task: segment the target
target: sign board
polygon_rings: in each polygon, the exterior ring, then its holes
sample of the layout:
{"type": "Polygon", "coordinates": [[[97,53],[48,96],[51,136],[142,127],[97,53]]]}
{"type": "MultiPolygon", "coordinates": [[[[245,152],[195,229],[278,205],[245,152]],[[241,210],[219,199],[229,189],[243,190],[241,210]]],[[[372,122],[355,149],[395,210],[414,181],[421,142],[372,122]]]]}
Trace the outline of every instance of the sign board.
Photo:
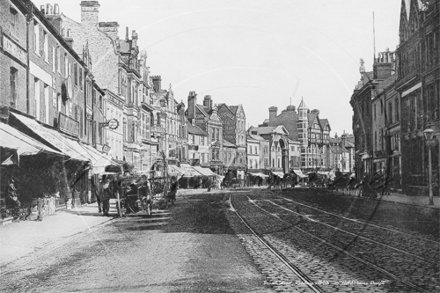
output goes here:
{"type": "Polygon", "coordinates": [[[2,40],[3,42],[3,49],[22,63],[26,65],[27,63],[27,55],[24,49],[23,49],[16,44],[11,40],[8,38],[3,34],[2,40]]]}
{"type": "Polygon", "coordinates": [[[75,137],[79,137],[79,122],[76,120],[60,112],[59,115],[59,121],[58,126],[59,130],[74,136],[75,137]]]}
{"type": "Polygon", "coordinates": [[[109,152],[111,148],[108,144],[104,144],[102,147],[102,151],[107,154],[109,153],[107,152],[109,152]]]}

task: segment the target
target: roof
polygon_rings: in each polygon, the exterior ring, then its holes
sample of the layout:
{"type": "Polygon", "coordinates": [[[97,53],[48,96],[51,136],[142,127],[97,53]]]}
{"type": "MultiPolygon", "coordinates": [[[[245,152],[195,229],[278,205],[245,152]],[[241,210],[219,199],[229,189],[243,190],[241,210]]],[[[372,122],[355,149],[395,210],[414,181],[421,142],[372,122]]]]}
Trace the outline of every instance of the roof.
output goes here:
{"type": "Polygon", "coordinates": [[[228,106],[233,113],[236,114],[238,109],[238,106],[228,106]]]}
{"type": "Polygon", "coordinates": [[[303,97],[301,100],[300,106],[299,104],[298,110],[303,109],[308,109],[303,100],[303,97]]]}
{"type": "Polygon", "coordinates": [[[224,139],[223,140],[223,147],[236,147],[234,148],[238,147],[234,144],[224,139]]]}
{"type": "Polygon", "coordinates": [[[248,132],[247,136],[251,139],[261,141],[263,141],[266,140],[259,135],[256,135],[248,132]]]}
{"type": "Polygon", "coordinates": [[[258,127],[254,129],[257,129],[259,135],[262,134],[272,134],[273,130],[277,127],[275,126],[267,126],[263,127],[258,127]]]}
{"type": "Polygon", "coordinates": [[[199,127],[200,126],[194,125],[188,121],[187,122],[188,133],[190,134],[204,136],[208,136],[208,133],[199,127]]]}
{"type": "Polygon", "coordinates": [[[328,119],[319,119],[319,121],[323,129],[325,129],[325,127],[329,124],[328,119]]]}

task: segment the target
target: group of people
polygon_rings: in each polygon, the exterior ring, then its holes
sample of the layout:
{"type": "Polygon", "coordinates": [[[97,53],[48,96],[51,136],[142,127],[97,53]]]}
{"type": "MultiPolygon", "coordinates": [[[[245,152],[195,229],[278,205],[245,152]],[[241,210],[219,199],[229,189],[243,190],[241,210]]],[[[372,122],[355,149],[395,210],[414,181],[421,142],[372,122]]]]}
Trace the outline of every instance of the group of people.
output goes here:
{"type": "MultiPolygon", "coordinates": [[[[121,200],[125,203],[126,213],[135,212],[136,210],[136,200],[144,198],[151,202],[151,197],[153,192],[151,184],[146,177],[139,182],[134,182],[134,181],[127,185],[125,189],[122,188],[122,178],[109,178],[104,175],[100,180],[96,189],[96,195],[98,206],[98,211],[104,215],[102,216],[109,216],[110,198],[116,197],[116,193],[119,193],[121,200]]],[[[176,198],[176,194],[179,186],[178,179],[173,176],[170,179],[170,184],[165,198],[169,201],[174,202],[176,198]]]]}
{"type": "MultiPolygon", "coordinates": [[[[12,216],[17,220],[15,221],[20,221],[21,216],[20,209],[22,208],[22,204],[18,197],[18,192],[15,179],[10,177],[5,203],[12,213],[12,216]]],[[[37,198],[37,209],[38,215],[36,221],[42,221],[44,216],[45,199],[43,195],[42,195],[37,198]]],[[[25,214],[22,218],[26,218],[31,213],[29,209],[29,214],[25,214]]]]}

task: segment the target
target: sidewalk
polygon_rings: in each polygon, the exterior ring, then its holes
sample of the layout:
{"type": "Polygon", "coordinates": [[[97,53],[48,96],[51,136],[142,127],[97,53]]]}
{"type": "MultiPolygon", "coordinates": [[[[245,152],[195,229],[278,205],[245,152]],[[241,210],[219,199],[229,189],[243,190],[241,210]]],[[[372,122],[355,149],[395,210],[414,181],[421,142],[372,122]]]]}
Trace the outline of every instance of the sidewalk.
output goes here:
{"type": "MultiPolygon", "coordinates": [[[[55,215],[47,216],[41,221],[29,220],[16,223],[0,226],[0,272],[5,265],[38,251],[43,248],[54,245],[61,244],[68,241],[71,236],[84,232],[95,226],[106,223],[114,219],[113,217],[105,217],[98,213],[98,207],[96,203],[70,210],[66,209],[58,210],[55,215]]],[[[114,201],[112,200],[110,206],[110,216],[116,216],[116,210],[114,201]]]]}
{"type": "MultiPolygon", "coordinates": [[[[392,192],[388,195],[382,195],[375,200],[380,200],[404,204],[414,205],[418,206],[435,208],[440,209],[440,198],[436,196],[433,197],[434,205],[428,205],[429,201],[429,196],[412,196],[400,193],[394,193],[392,192]]],[[[337,191],[337,193],[352,196],[357,197],[358,190],[346,190],[344,191],[337,191]]]]}

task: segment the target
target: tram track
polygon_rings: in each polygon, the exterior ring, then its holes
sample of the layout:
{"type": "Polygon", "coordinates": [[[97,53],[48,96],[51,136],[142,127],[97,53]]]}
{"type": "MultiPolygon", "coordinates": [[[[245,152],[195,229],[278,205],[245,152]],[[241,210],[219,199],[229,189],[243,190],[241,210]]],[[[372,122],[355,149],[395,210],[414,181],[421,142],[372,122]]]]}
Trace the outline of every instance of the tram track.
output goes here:
{"type": "Polygon", "coordinates": [[[279,196],[280,198],[290,202],[316,211],[336,217],[345,220],[353,222],[358,224],[365,225],[366,225],[394,233],[403,235],[407,237],[413,238],[420,241],[423,241],[437,245],[440,247],[440,242],[421,237],[395,229],[390,228],[379,225],[361,220],[349,218],[344,216],[329,212],[297,201],[281,196],[279,196]]]}
{"type": "Polygon", "coordinates": [[[251,233],[255,237],[275,256],[304,284],[313,292],[326,292],[317,285],[303,272],[284,255],[273,245],[261,235],[254,230],[249,224],[237,211],[234,207],[232,203],[231,199],[229,199],[231,209],[234,213],[241,221],[251,233]]]}
{"type": "MultiPolygon", "coordinates": [[[[319,220],[313,220],[315,219],[311,220],[314,222],[338,231],[349,235],[352,236],[357,239],[361,239],[384,247],[395,251],[420,260],[427,263],[436,263],[435,261],[426,259],[402,249],[397,248],[375,240],[370,238],[359,235],[348,231],[337,227],[326,223],[319,220]]],[[[299,216],[301,217],[305,216],[303,214],[299,213],[288,208],[282,206],[270,200],[266,200],[266,201],[279,208],[299,216]]]]}
{"type": "MultiPolygon", "coordinates": [[[[290,221],[283,220],[279,214],[275,214],[263,208],[257,204],[257,202],[247,197],[247,202],[258,209],[265,214],[269,215],[273,218],[294,230],[306,236],[314,241],[316,245],[323,245],[337,252],[337,253],[345,256],[385,276],[391,280],[396,283],[401,285],[394,285],[401,288],[403,287],[408,289],[402,291],[416,292],[432,292],[410,281],[405,278],[401,277],[394,273],[382,267],[377,265],[370,261],[364,259],[347,251],[343,248],[330,242],[323,238],[313,234],[300,227],[299,228],[297,224],[290,221]]],[[[261,236],[268,235],[268,232],[261,232],[255,231],[255,233],[261,236]]],[[[241,212],[234,209],[235,213],[239,214],[241,212]]],[[[249,208],[249,204],[245,206],[249,208]]],[[[299,214],[297,216],[305,216],[299,214]]],[[[240,216],[241,219],[245,217],[240,216]]]]}

